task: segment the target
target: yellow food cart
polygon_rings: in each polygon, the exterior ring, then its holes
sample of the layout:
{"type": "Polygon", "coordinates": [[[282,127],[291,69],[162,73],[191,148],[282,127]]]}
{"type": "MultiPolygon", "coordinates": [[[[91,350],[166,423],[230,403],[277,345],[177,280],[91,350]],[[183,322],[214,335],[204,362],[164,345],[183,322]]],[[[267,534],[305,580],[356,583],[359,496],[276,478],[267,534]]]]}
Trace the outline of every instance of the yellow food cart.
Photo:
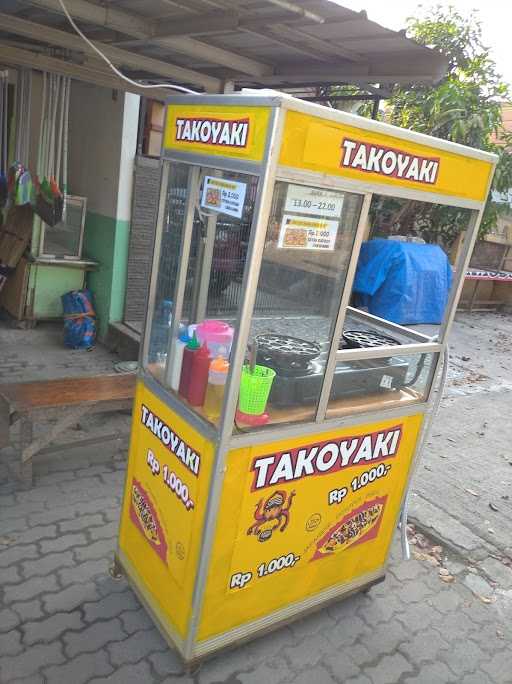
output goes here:
{"type": "Polygon", "coordinates": [[[228,645],[247,639],[382,580],[434,393],[435,383],[496,162],[494,155],[303,101],[275,91],[245,91],[235,95],[178,96],[168,101],[162,156],[162,177],[146,323],[143,338],[116,562],[163,634],[189,664],[228,645]],[[418,226],[435,221],[457,221],[464,238],[442,292],[434,270],[413,277],[411,291],[396,292],[392,298],[441,298],[442,313],[434,328],[400,323],[378,314],[358,292],[358,267],[370,242],[385,263],[390,242],[415,245],[409,249],[445,259],[443,250],[418,238],[418,226]]]}

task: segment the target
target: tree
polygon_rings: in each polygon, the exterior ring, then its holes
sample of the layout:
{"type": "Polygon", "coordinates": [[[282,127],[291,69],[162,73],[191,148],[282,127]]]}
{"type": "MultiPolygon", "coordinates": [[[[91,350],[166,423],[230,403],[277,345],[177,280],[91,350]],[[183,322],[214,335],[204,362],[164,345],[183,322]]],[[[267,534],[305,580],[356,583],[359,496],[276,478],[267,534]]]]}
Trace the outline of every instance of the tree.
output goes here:
{"type": "MultiPolygon", "coordinates": [[[[437,50],[447,57],[448,65],[446,76],[436,86],[424,85],[396,86],[387,104],[384,116],[387,121],[399,126],[498,154],[499,159],[492,186],[493,191],[506,192],[512,185],[512,136],[501,129],[501,105],[510,95],[482,38],[481,23],[475,10],[466,19],[452,7],[438,5],[431,8],[419,7],[419,16],[407,19],[407,36],[423,45],[437,50]],[[502,144],[495,144],[496,135],[500,137],[502,144]]],[[[422,205],[416,223],[418,232],[431,240],[436,238],[448,247],[466,224],[467,213],[451,209],[443,209],[422,205]]],[[[489,194],[480,230],[481,238],[496,225],[499,210],[489,194]]],[[[357,112],[368,117],[368,105],[362,105],[357,112]]]]}

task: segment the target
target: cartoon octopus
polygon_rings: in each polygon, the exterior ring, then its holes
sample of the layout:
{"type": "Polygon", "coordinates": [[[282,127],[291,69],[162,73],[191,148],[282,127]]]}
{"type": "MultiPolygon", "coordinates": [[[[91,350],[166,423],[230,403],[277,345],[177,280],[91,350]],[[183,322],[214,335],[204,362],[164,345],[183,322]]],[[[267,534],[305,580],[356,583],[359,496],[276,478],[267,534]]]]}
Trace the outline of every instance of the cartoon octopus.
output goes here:
{"type": "Polygon", "coordinates": [[[249,535],[253,534],[257,536],[259,541],[264,542],[271,538],[273,531],[280,527],[281,533],[285,530],[289,522],[289,512],[296,492],[292,490],[287,498],[286,491],[276,490],[264,503],[261,498],[255,508],[254,517],[256,521],[248,528],[247,533],[249,535]]]}

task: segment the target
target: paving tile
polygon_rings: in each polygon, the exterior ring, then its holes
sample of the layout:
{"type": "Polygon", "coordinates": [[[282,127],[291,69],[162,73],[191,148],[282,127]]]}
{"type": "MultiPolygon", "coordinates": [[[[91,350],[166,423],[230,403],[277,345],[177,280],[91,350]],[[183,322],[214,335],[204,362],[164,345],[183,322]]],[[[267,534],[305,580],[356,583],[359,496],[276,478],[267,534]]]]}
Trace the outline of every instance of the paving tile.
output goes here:
{"type": "Polygon", "coordinates": [[[75,563],[72,552],[68,550],[60,553],[49,554],[35,560],[23,561],[20,565],[23,576],[28,579],[34,576],[44,576],[58,569],[75,565],[75,563]]]}
{"type": "MultiPolygon", "coordinates": [[[[15,656],[5,656],[0,659],[0,682],[10,683],[17,678],[22,678],[37,673],[39,669],[45,666],[64,662],[65,658],[62,652],[61,646],[59,642],[55,642],[50,644],[43,644],[32,647],[15,656]]],[[[66,680],[61,680],[61,683],[66,680]]]]}
{"type": "Polygon", "coordinates": [[[117,670],[108,677],[94,678],[87,684],[148,684],[153,681],[150,668],[147,662],[142,661],[134,665],[126,665],[116,669],[117,670]]]}
{"type": "MultiPolygon", "coordinates": [[[[379,663],[374,666],[364,668],[364,674],[368,676],[374,684],[395,684],[405,674],[413,671],[413,668],[407,660],[399,652],[392,655],[387,655],[382,658],[379,663]]],[[[436,680],[431,680],[431,683],[436,680]]]]}
{"type": "Polygon", "coordinates": [[[105,525],[101,513],[96,513],[94,514],[81,516],[61,521],[59,524],[59,528],[62,533],[77,531],[81,531],[87,529],[92,533],[95,527],[105,525]]]}
{"type": "Polygon", "coordinates": [[[291,680],[294,684],[335,684],[336,680],[331,675],[323,666],[317,666],[317,667],[301,672],[295,679],[291,680]]]}
{"type": "Polygon", "coordinates": [[[84,547],[75,549],[75,555],[78,561],[94,560],[112,558],[115,550],[115,542],[111,539],[104,539],[106,540],[101,540],[91,543],[84,547]]]}
{"type": "Polygon", "coordinates": [[[29,645],[39,642],[49,643],[55,640],[60,634],[69,629],[79,629],[84,626],[79,612],[73,612],[71,613],[58,613],[48,618],[38,621],[28,622],[23,625],[22,630],[24,634],[23,639],[24,644],[29,645]]]}
{"type": "Polygon", "coordinates": [[[169,648],[155,628],[154,629],[137,632],[120,642],[110,644],[108,647],[111,662],[117,666],[123,664],[137,662],[148,655],[157,651],[163,651],[169,648]]]}
{"type": "Polygon", "coordinates": [[[412,677],[408,677],[403,680],[405,684],[459,684],[460,679],[457,679],[444,663],[430,663],[422,666],[421,671],[412,677]]]}
{"type": "Polygon", "coordinates": [[[55,593],[42,595],[42,598],[44,610],[49,613],[65,611],[69,612],[89,602],[98,600],[100,596],[94,583],[90,582],[86,584],[74,585],[55,593]]]}
{"type": "Polygon", "coordinates": [[[291,673],[289,666],[284,659],[279,658],[275,658],[260,665],[253,670],[245,673],[244,672],[237,674],[237,680],[242,684],[274,684],[281,684],[290,679],[291,673]]]}
{"type": "Polygon", "coordinates": [[[3,657],[17,654],[24,650],[21,641],[21,632],[13,629],[8,632],[0,634],[0,656],[3,657]]]}
{"type": "Polygon", "coordinates": [[[88,652],[93,653],[111,642],[126,639],[126,633],[122,630],[122,625],[119,619],[115,618],[107,621],[97,621],[90,626],[78,632],[74,631],[66,632],[63,636],[62,640],[65,645],[65,651],[68,656],[73,657],[81,653],[88,652]]]}
{"type": "Polygon", "coordinates": [[[55,591],[59,589],[55,575],[49,575],[44,577],[35,577],[17,584],[4,587],[4,600],[7,605],[13,602],[29,599],[46,592],[55,591]]]}
{"type": "Polygon", "coordinates": [[[6,632],[11,629],[20,623],[20,619],[19,615],[12,610],[12,608],[0,608],[0,632],[6,632]]]}
{"type": "Polygon", "coordinates": [[[54,540],[48,540],[42,541],[40,545],[42,553],[46,554],[47,553],[58,552],[78,546],[84,546],[88,543],[84,533],[71,534],[63,535],[54,540]]]}
{"type": "Polygon", "coordinates": [[[87,603],[83,606],[86,621],[92,622],[98,619],[107,619],[112,617],[119,616],[125,611],[135,610],[141,607],[134,594],[129,590],[123,592],[110,595],[97,602],[87,603]]]}
{"type": "Polygon", "coordinates": [[[43,672],[46,678],[47,684],[62,684],[66,683],[79,684],[84,684],[93,678],[107,675],[113,672],[114,668],[110,664],[108,660],[107,655],[103,650],[92,654],[82,654],[68,661],[62,665],[44,668],[43,672]]]}
{"type": "Polygon", "coordinates": [[[89,561],[77,564],[72,567],[68,567],[58,571],[57,575],[62,586],[65,587],[71,584],[82,583],[92,580],[99,575],[106,575],[108,571],[108,563],[105,558],[99,560],[89,561]]]}

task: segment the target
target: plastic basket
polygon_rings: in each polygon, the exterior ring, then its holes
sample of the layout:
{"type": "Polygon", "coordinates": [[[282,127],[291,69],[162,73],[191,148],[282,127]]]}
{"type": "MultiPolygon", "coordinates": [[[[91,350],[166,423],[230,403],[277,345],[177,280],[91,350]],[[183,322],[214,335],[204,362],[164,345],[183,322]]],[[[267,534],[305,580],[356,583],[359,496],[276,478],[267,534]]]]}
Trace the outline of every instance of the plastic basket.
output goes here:
{"type": "Polygon", "coordinates": [[[265,366],[255,365],[252,374],[248,365],[244,365],[242,369],[239,400],[239,408],[241,412],[253,415],[260,415],[264,413],[274,378],[276,374],[274,370],[265,366]]]}

